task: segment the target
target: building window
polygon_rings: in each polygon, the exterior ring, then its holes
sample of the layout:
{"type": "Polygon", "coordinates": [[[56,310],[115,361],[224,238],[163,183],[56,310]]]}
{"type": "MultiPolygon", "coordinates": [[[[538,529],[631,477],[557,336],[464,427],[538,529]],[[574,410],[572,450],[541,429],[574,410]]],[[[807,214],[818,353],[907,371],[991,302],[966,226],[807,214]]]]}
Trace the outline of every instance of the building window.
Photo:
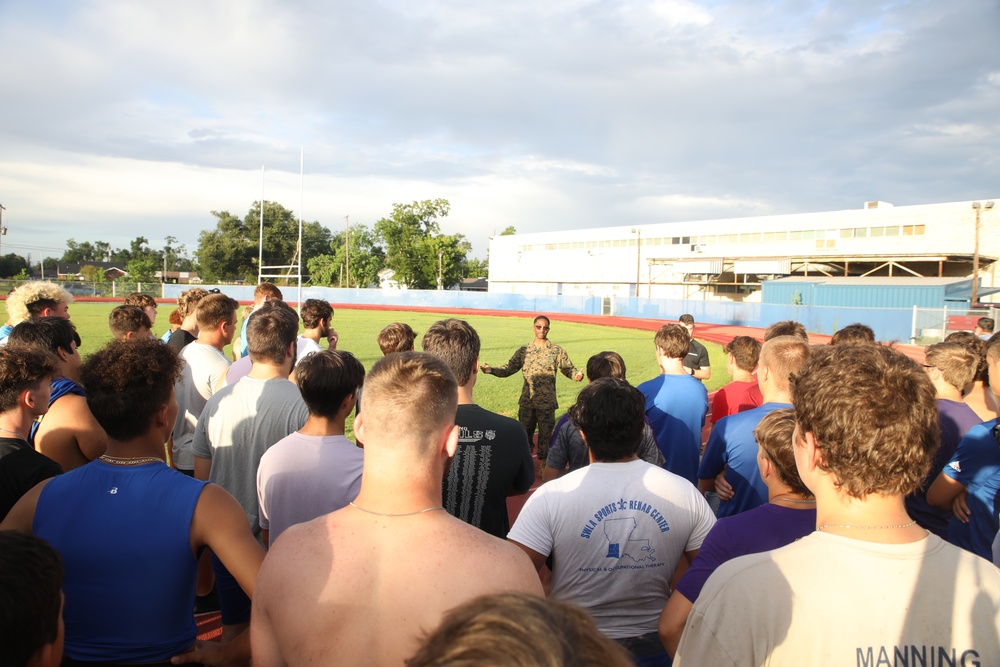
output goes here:
{"type": "Polygon", "coordinates": [[[872,227],[870,230],[870,237],[883,237],[885,234],[885,227],[872,227]]]}
{"type": "Polygon", "coordinates": [[[885,226],[885,236],[899,236],[900,230],[898,226],[885,226]]]}

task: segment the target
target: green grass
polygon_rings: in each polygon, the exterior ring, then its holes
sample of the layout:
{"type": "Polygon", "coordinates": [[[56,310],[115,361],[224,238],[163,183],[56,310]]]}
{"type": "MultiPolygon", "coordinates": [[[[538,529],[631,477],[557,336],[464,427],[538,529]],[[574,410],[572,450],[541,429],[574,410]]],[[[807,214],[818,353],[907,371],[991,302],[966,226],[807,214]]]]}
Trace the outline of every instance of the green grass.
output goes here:
{"type": "MultiPolygon", "coordinates": [[[[561,322],[554,315],[550,338],[565,349],[578,368],[584,371],[588,357],[598,352],[608,350],[617,351],[625,359],[629,382],[636,385],[659,374],[654,353],[653,332],[596,325],[561,322]]],[[[449,315],[418,312],[337,309],[332,323],[340,336],[338,348],[352,352],[369,369],[382,356],[375,341],[377,333],[386,325],[394,321],[405,321],[418,333],[418,340],[432,323],[449,315]]],[[[529,342],[533,336],[531,319],[520,317],[471,316],[461,316],[477,329],[482,342],[480,362],[498,366],[505,363],[519,346],[529,342]]],[[[74,303],[70,310],[72,319],[82,337],[82,356],[98,349],[112,338],[106,322],[115,303],[74,303]]],[[[480,374],[475,390],[475,401],[487,409],[515,418],[523,377],[519,373],[506,379],[480,374]]],[[[725,355],[719,344],[704,342],[709,351],[713,375],[706,384],[710,392],[731,381],[726,371],[725,355]]],[[[558,416],[573,403],[582,383],[575,383],[560,374],[557,382],[558,416]]],[[[160,307],[154,331],[160,336],[166,329],[170,308],[165,304],[160,307]]]]}

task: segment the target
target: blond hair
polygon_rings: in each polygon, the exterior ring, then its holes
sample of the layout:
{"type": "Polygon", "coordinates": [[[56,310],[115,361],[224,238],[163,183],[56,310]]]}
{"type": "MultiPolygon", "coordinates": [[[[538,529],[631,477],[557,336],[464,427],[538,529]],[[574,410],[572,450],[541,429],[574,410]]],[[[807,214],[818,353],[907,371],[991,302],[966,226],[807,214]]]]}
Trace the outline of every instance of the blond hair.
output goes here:
{"type": "Polygon", "coordinates": [[[40,314],[32,307],[41,302],[52,302],[49,308],[58,303],[72,304],[74,300],[72,295],[60,285],[46,281],[31,281],[21,285],[8,296],[6,302],[6,307],[9,319],[15,324],[40,314]]]}

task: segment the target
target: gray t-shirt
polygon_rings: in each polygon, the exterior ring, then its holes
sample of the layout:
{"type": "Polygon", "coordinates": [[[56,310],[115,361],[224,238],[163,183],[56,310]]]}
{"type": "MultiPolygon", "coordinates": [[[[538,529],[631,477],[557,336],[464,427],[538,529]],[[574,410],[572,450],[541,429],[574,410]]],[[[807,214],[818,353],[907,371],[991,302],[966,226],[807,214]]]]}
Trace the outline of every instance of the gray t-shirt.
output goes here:
{"type": "Polygon", "coordinates": [[[308,418],[308,411],[296,386],[287,379],[273,379],[267,380],[245,377],[238,383],[226,387],[209,399],[198,422],[192,447],[195,457],[212,459],[210,480],[230,492],[243,507],[255,535],[259,535],[261,530],[258,519],[257,474],[260,460],[266,450],[285,437],[301,428],[308,418]]]}
{"type": "Polygon", "coordinates": [[[225,377],[230,365],[229,360],[216,347],[195,342],[187,345],[180,351],[180,356],[184,363],[181,379],[174,385],[176,399],[178,406],[178,413],[173,430],[173,461],[178,469],[191,471],[194,467],[194,457],[191,447],[198,420],[209,398],[223,387],[225,377]]]}

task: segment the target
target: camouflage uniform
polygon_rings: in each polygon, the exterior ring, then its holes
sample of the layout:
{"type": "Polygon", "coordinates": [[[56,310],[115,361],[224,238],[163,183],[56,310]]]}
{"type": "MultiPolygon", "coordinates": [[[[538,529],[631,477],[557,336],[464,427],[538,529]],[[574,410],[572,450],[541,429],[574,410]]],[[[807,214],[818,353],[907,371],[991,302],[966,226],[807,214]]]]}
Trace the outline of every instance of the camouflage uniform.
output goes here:
{"type": "Polygon", "coordinates": [[[491,374],[500,377],[507,377],[522,369],[525,379],[518,405],[518,419],[525,428],[530,442],[537,424],[538,432],[537,458],[542,463],[546,460],[555,420],[555,411],[558,406],[556,394],[556,372],[560,371],[571,380],[580,373],[564,350],[546,339],[540,346],[530,343],[519,348],[505,365],[491,368],[491,374]]]}

